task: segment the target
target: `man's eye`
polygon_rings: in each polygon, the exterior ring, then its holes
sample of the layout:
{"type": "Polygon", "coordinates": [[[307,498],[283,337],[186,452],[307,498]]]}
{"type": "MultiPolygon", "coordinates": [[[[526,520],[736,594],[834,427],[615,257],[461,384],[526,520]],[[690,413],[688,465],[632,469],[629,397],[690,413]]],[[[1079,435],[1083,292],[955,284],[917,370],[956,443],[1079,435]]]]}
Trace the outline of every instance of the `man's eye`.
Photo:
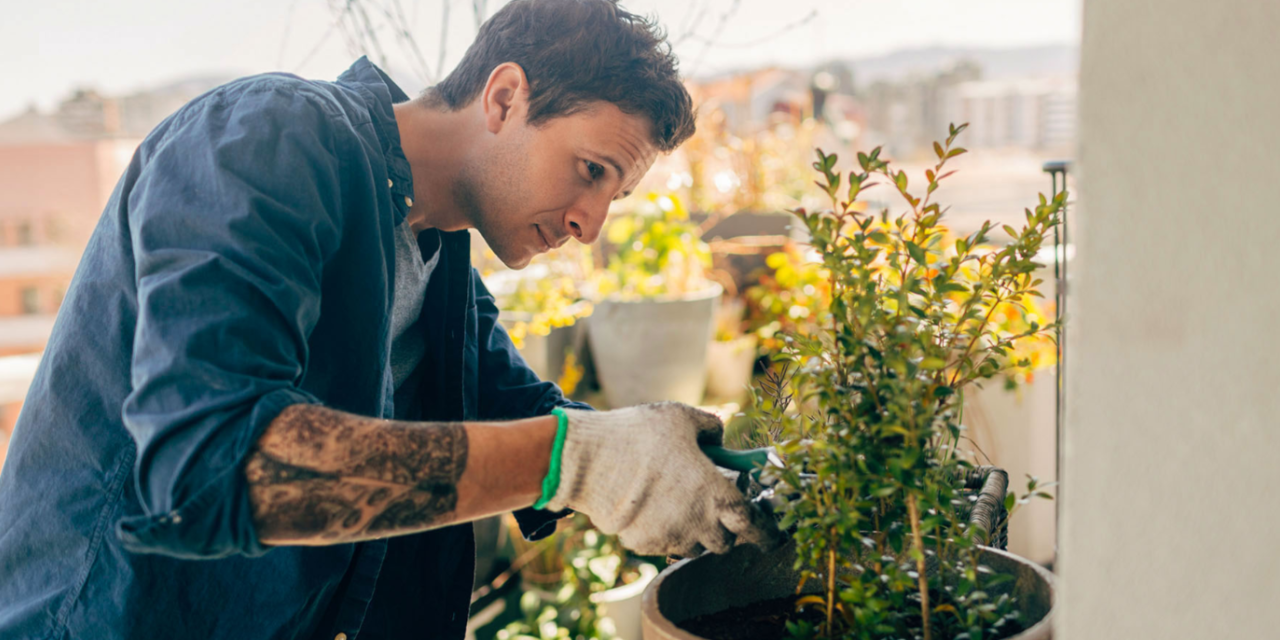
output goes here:
{"type": "Polygon", "coordinates": [[[586,161],[587,170],[591,179],[594,180],[601,178],[605,172],[604,167],[596,163],[590,161],[586,161]]]}

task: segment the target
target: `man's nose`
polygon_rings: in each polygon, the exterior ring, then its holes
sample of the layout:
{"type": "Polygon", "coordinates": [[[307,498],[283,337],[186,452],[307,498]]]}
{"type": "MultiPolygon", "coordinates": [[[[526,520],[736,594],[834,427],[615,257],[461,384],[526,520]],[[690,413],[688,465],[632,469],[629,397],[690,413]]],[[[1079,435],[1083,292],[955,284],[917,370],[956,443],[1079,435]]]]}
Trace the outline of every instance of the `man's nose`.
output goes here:
{"type": "Polygon", "coordinates": [[[590,244],[596,241],[601,231],[608,212],[611,200],[602,195],[589,194],[583,197],[568,210],[565,217],[567,232],[570,236],[585,244],[590,244]]]}

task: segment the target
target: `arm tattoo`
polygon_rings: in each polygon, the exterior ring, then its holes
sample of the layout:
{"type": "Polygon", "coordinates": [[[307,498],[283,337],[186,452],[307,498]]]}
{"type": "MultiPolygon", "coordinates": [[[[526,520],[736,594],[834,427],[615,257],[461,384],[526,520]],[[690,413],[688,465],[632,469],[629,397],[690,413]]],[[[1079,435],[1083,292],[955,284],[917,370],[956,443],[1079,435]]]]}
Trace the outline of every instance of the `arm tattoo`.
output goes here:
{"type": "Polygon", "coordinates": [[[245,469],[258,537],[268,544],[307,544],[351,542],[428,529],[449,524],[458,500],[457,486],[467,463],[468,438],[462,423],[412,423],[366,418],[314,405],[297,405],[288,408],[269,425],[247,462],[245,469]]]}

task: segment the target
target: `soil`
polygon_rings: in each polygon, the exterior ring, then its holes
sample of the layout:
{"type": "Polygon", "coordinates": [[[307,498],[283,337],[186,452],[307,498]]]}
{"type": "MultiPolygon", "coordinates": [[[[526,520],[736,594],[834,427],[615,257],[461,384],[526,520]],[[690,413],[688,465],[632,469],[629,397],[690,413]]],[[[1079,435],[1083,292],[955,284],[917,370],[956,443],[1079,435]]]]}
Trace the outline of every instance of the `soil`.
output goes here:
{"type": "MultiPolygon", "coordinates": [[[[717,612],[696,617],[678,624],[679,628],[707,640],[781,640],[788,637],[785,624],[790,621],[807,620],[816,625],[826,622],[824,618],[813,606],[797,613],[795,603],[800,596],[790,597],[758,602],[742,607],[717,612]]],[[[996,639],[1007,638],[1022,632],[1024,628],[1015,623],[1004,625],[996,639]]]]}
{"type": "Polygon", "coordinates": [[[709,640],[779,640],[787,636],[785,622],[806,619],[817,624],[825,619],[813,608],[797,613],[795,603],[798,597],[792,597],[756,602],[744,607],[730,609],[700,616],[683,622],[678,625],[683,630],[709,640]]]}

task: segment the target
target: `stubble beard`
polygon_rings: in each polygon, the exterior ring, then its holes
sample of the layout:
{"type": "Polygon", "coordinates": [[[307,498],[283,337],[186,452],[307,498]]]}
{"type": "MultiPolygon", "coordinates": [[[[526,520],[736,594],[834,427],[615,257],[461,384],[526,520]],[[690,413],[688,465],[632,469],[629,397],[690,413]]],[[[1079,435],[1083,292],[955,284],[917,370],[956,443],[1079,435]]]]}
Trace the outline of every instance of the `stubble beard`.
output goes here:
{"type": "Polygon", "coordinates": [[[485,186],[480,176],[491,175],[505,175],[507,182],[515,178],[508,163],[494,162],[492,167],[478,167],[470,163],[466,164],[459,173],[459,178],[452,184],[452,196],[455,206],[463,213],[474,228],[479,232],[496,256],[508,267],[517,270],[526,267],[532,256],[524,248],[508,225],[503,225],[501,207],[495,206],[495,202],[505,200],[493,193],[498,185],[485,186]]]}

